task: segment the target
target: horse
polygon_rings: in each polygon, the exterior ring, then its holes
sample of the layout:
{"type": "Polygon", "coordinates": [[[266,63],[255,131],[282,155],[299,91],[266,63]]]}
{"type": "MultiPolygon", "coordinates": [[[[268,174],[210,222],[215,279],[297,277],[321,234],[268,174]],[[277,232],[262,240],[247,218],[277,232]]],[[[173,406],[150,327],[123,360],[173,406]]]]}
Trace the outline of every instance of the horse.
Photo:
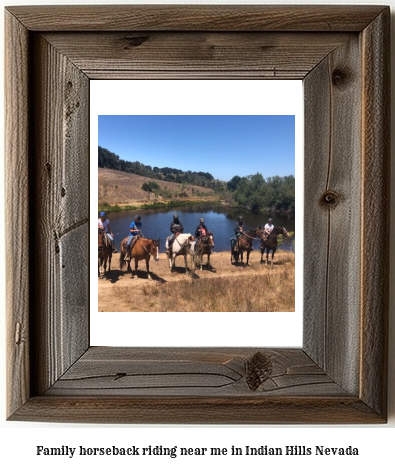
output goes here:
{"type": "MultiPolygon", "coordinates": [[[[134,258],[135,266],[135,272],[138,268],[138,262],[142,260],[146,260],[146,265],[147,275],[149,279],[152,279],[150,274],[149,265],[150,258],[153,257],[155,261],[159,261],[159,250],[160,240],[156,240],[145,238],[139,236],[135,242],[130,253],[129,248],[129,257],[127,261],[127,271],[131,273],[131,277],[134,278],[133,270],[132,270],[130,265],[131,261],[131,258],[134,258]]],[[[120,269],[122,270],[125,264],[125,257],[127,250],[126,246],[128,237],[127,237],[122,240],[121,244],[120,265],[120,269]]]]}
{"type": "Polygon", "coordinates": [[[184,259],[186,272],[188,272],[188,268],[187,257],[188,254],[194,257],[194,249],[196,242],[196,238],[189,233],[184,234],[180,232],[175,238],[172,243],[171,250],[169,250],[169,236],[166,240],[166,251],[169,261],[170,272],[174,271],[176,257],[180,255],[184,255],[184,259]]]}
{"type": "Polygon", "coordinates": [[[273,267],[273,260],[275,252],[277,248],[278,243],[277,239],[278,235],[283,235],[286,239],[289,235],[285,227],[277,226],[272,230],[271,234],[266,237],[266,239],[262,238],[261,241],[261,263],[263,263],[263,256],[266,250],[266,262],[268,265],[269,252],[272,251],[271,264],[273,267]]]}
{"type": "Polygon", "coordinates": [[[104,278],[105,273],[107,270],[107,260],[108,262],[108,271],[112,270],[111,269],[112,249],[112,245],[109,239],[108,239],[104,230],[99,228],[98,231],[98,275],[102,278],[104,278]]]}
{"type": "Polygon", "coordinates": [[[261,226],[258,227],[247,232],[242,233],[236,241],[234,246],[231,245],[231,264],[234,257],[235,264],[239,262],[239,256],[243,263],[243,252],[246,251],[247,255],[247,259],[246,264],[248,267],[250,253],[252,250],[252,242],[256,237],[260,238],[263,236],[263,232],[261,226]]]}
{"type": "Polygon", "coordinates": [[[210,269],[212,268],[210,262],[211,251],[214,246],[214,235],[212,231],[208,231],[206,236],[204,236],[198,239],[195,246],[195,255],[197,258],[197,263],[201,271],[203,268],[203,256],[207,254],[207,268],[210,269]]]}

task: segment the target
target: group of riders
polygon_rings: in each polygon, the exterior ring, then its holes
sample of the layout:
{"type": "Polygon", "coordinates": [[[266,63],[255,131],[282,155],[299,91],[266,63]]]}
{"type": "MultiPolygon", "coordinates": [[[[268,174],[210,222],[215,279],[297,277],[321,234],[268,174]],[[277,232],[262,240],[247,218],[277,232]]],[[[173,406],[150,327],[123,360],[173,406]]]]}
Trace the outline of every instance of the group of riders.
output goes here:
{"type": "MultiPolygon", "coordinates": [[[[128,260],[134,244],[139,237],[142,236],[142,224],[140,215],[136,215],[134,221],[131,222],[129,230],[129,234],[125,248],[126,253],[125,260],[128,260]]],[[[168,246],[166,250],[166,254],[170,254],[172,245],[177,236],[185,230],[177,214],[173,214],[173,219],[170,225],[170,230],[171,234],[168,240],[168,246]]],[[[98,224],[98,228],[104,231],[113,248],[113,252],[117,252],[114,245],[114,235],[112,232],[109,221],[106,217],[106,213],[102,211],[99,215],[98,224]]],[[[245,231],[243,219],[240,215],[234,229],[235,237],[231,239],[231,249],[237,252],[238,246],[237,241],[245,231]]],[[[195,231],[195,236],[197,240],[203,242],[209,234],[204,218],[200,218],[199,223],[195,231]]],[[[271,233],[274,227],[272,218],[269,218],[263,230],[263,239],[267,238],[271,233]]]]}
{"type": "MultiPolygon", "coordinates": [[[[245,231],[243,219],[240,215],[234,229],[235,237],[231,239],[231,247],[232,251],[238,251],[238,244],[237,242],[239,238],[240,238],[242,234],[246,233],[245,231]]],[[[266,240],[266,238],[270,235],[274,228],[273,222],[273,218],[268,218],[268,220],[263,229],[263,233],[262,240],[266,240]]]]}

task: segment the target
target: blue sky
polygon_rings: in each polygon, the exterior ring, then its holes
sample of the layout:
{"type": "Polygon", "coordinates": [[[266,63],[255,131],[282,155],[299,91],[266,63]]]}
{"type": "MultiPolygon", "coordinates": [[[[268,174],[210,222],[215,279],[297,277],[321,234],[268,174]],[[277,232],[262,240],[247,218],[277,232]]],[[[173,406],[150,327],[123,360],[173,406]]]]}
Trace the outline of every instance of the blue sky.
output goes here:
{"type": "Polygon", "coordinates": [[[245,176],[259,172],[265,177],[295,175],[295,117],[291,115],[222,115],[181,115],[98,115],[98,145],[107,149],[126,161],[138,161],[146,165],[175,168],[183,170],[210,172],[216,179],[227,181],[236,175],[245,176]]]}

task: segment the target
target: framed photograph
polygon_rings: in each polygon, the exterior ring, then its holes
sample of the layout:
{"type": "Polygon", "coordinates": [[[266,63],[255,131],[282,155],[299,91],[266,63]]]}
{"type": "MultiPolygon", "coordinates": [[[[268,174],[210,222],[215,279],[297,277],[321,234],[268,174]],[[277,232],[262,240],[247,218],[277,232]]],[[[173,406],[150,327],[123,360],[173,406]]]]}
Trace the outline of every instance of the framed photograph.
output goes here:
{"type": "MultiPolygon", "coordinates": [[[[303,270],[302,240],[303,226],[303,93],[302,80],[96,80],[90,84],[90,124],[91,162],[95,161],[99,152],[99,171],[91,164],[91,293],[90,344],[118,346],[246,346],[251,345],[300,347],[302,343],[302,275],[295,293],[295,269],[303,270]],[[166,245],[175,213],[182,224],[184,244],[193,236],[194,257],[175,256],[175,266],[170,271],[166,245]],[[136,217],[140,217],[142,242],[153,249],[152,255],[137,242],[129,272],[122,244],[126,239],[130,224],[134,226],[136,217]],[[107,222],[116,252],[100,249],[102,273],[97,278],[96,259],[96,221],[100,213],[99,224],[107,222]],[[271,217],[274,232],[268,241],[277,251],[262,253],[263,230],[271,217]],[[201,265],[199,255],[201,244],[198,230],[201,218],[214,243],[209,247],[207,237],[201,265]],[[240,227],[245,230],[241,244],[243,259],[235,260],[230,245],[238,239],[234,231],[240,227]],[[257,205],[255,210],[236,205],[241,199],[257,205]],[[280,237],[275,236],[284,227],[288,233],[278,248],[280,237]],[[296,257],[294,232],[298,233],[296,257]],[[152,184],[155,188],[150,192],[143,189],[152,184]],[[263,204],[272,206],[269,214],[263,204]],[[159,240],[158,253],[153,240],[159,240]],[[105,254],[109,259],[104,272],[105,254]],[[245,198],[253,192],[254,198],[245,198]],[[295,206],[298,216],[295,222],[295,206]]],[[[180,238],[176,238],[174,246],[182,252],[180,238]]]]}
{"type": "Polygon", "coordinates": [[[379,6],[71,6],[7,7],[6,12],[6,214],[9,231],[7,266],[7,415],[9,420],[108,423],[313,424],[385,423],[387,419],[387,353],[389,257],[389,8],[379,6]],[[90,170],[97,163],[90,160],[90,83],[95,80],[224,80],[228,81],[303,80],[304,132],[303,268],[299,274],[303,279],[303,347],[218,347],[92,346],[90,339],[90,170]]]}

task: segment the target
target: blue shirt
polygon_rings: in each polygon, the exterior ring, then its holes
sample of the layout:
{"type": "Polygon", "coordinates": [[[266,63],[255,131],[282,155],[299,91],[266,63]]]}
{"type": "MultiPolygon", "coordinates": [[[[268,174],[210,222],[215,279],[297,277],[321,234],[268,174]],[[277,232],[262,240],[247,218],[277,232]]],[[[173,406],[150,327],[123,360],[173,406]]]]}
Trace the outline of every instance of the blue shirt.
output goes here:
{"type": "MultiPolygon", "coordinates": [[[[141,230],[142,224],[141,222],[136,223],[134,220],[130,225],[130,229],[136,229],[141,230]]],[[[135,236],[135,234],[131,233],[130,234],[130,235],[135,236]]]]}

